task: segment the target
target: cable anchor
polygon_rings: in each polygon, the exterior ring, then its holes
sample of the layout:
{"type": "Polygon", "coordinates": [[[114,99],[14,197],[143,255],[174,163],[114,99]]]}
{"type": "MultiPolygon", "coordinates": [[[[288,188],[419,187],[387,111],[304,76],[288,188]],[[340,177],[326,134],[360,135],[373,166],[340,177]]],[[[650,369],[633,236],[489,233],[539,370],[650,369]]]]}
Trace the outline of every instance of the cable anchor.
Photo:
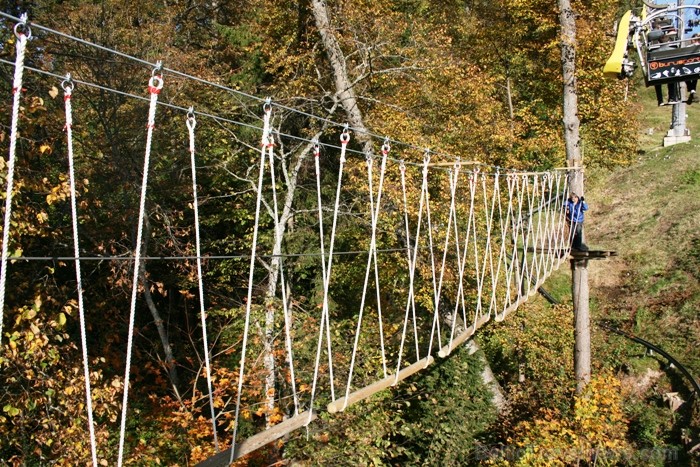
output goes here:
{"type": "Polygon", "coordinates": [[[70,94],[74,88],[75,86],[70,73],[68,73],[63,81],[62,80],[61,86],[64,91],[68,94],[70,94]]]}
{"type": "Polygon", "coordinates": [[[192,130],[196,127],[196,122],[194,110],[193,106],[188,107],[187,115],[186,124],[189,129],[192,130]]]}
{"type": "Polygon", "coordinates": [[[31,38],[31,29],[28,24],[28,13],[23,13],[20,17],[20,22],[15,25],[14,30],[15,35],[18,39],[22,35],[29,39],[31,38]]]}

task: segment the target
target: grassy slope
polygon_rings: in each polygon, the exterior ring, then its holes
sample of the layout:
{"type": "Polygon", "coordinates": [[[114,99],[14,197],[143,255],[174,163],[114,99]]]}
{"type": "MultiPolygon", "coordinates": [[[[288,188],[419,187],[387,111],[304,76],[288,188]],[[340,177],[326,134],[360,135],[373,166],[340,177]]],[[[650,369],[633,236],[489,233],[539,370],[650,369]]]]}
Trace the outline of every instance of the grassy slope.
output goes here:
{"type": "Polygon", "coordinates": [[[616,250],[620,256],[609,261],[595,262],[590,267],[592,297],[598,305],[594,309],[593,318],[619,318],[621,326],[659,345],[688,365],[697,378],[700,374],[700,271],[700,105],[687,106],[687,125],[694,137],[690,143],[661,148],[660,144],[670,122],[671,111],[669,107],[656,108],[652,88],[641,91],[642,110],[640,114],[641,142],[643,152],[632,166],[611,173],[589,174],[587,182],[587,200],[591,206],[586,232],[589,244],[616,250]]]}
{"type": "MultiPolygon", "coordinates": [[[[588,172],[586,183],[586,201],[591,205],[586,222],[586,241],[593,248],[616,250],[620,256],[604,261],[592,261],[589,267],[591,292],[591,312],[593,321],[604,319],[661,347],[682,362],[696,378],[700,380],[700,103],[685,108],[693,141],[662,149],[661,143],[670,123],[671,108],[656,106],[653,89],[641,89],[640,94],[640,142],[642,150],[631,166],[611,172],[588,172]]],[[[629,376],[625,380],[630,405],[629,413],[636,424],[631,433],[642,446],[681,445],[684,432],[695,438],[691,445],[698,443],[700,398],[695,404],[695,414],[691,421],[688,414],[672,414],[663,401],[663,394],[679,390],[685,400],[689,396],[689,385],[673,370],[668,370],[662,358],[646,355],[643,346],[611,334],[593,325],[594,370],[603,367],[623,369],[629,376]],[[648,371],[656,372],[656,377],[644,378],[648,371]]],[[[570,301],[570,272],[564,267],[545,285],[557,296],[570,301]]]]}

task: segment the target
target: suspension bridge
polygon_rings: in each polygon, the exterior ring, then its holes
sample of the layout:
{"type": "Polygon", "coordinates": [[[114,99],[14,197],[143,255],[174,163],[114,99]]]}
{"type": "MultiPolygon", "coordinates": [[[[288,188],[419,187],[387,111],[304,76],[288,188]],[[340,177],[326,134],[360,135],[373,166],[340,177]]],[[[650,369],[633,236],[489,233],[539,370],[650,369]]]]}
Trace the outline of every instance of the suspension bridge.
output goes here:
{"type": "MultiPolygon", "coordinates": [[[[247,253],[237,256],[247,262],[246,296],[241,311],[241,333],[238,341],[232,427],[223,440],[213,370],[212,347],[208,333],[206,282],[202,263],[216,260],[216,255],[203,249],[197,176],[201,129],[226,119],[189,106],[159,101],[170,80],[189,76],[153,63],[139,61],[151,70],[142,77],[147,94],[126,97],[149,102],[144,118],[142,175],[135,229],[123,394],[119,427],[118,466],[129,456],[125,440],[129,411],[135,319],[142,304],[143,264],[147,259],[144,234],[154,141],[172,136],[159,132],[158,112],[166,108],[181,116],[181,134],[186,137],[191,181],[190,204],[194,221],[197,292],[209,416],[217,454],[200,465],[227,465],[234,460],[313,421],[321,411],[335,413],[395,385],[448,356],[488,322],[503,320],[531,297],[570,254],[565,207],[571,177],[581,175],[562,169],[538,172],[507,169],[434,152],[368,133],[364,137],[380,141],[375,155],[354,148],[360,130],[330,121],[313,139],[283,133],[274,123],[276,111],[295,111],[271,100],[248,96],[258,101],[257,124],[230,122],[257,134],[256,158],[247,179],[254,194],[254,225],[247,253]],[[306,211],[315,232],[307,256],[317,274],[318,293],[310,298],[313,315],[297,313],[292,296],[297,278],[288,273],[288,260],[301,252],[288,250],[292,213],[306,211]],[[254,353],[263,355],[266,372],[286,375],[286,402],[271,389],[276,383],[268,380],[268,397],[256,401],[248,384],[254,371],[261,371],[254,353]],[[285,415],[249,437],[242,438],[239,427],[253,400],[285,415]],[[316,203],[311,212],[293,196],[291,175],[308,170],[316,203]],[[302,144],[295,160],[287,159],[281,148],[292,139],[302,144]],[[280,337],[270,336],[275,322],[283,322],[280,337]],[[353,327],[337,321],[339,315],[352,316],[353,327]],[[355,219],[352,236],[347,234],[349,218],[355,219]],[[356,283],[347,280],[350,271],[362,279],[356,283]],[[259,343],[260,327],[266,330],[268,338],[259,343]]],[[[69,185],[73,255],[65,258],[73,262],[85,385],[86,434],[90,435],[92,463],[98,465],[92,389],[87,331],[86,310],[90,305],[83,298],[86,279],[80,271],[87,259],[81,237],[76,179],[73,116],[80,103],[79,88],[105,87],[97,83],[26,65],[32,27],[25,19],[3,15],[16,21],[16,61],[3,63],[14,68],[9,153],[7,163],[0,285],[0,318],[4,318],[6,289],[12,282],[14,262],[31,259],[32,251],[12,256],[15,163],[21,155],[16,145],[22,129],[22,104],[25,73],[34,73],[63,89],[65,128],[65,169],[69,185]]],[[[0,326],[0,345],[8,343],[0,326]]],[[[45,34],[58,33],[45,27],[45,34]]]]}

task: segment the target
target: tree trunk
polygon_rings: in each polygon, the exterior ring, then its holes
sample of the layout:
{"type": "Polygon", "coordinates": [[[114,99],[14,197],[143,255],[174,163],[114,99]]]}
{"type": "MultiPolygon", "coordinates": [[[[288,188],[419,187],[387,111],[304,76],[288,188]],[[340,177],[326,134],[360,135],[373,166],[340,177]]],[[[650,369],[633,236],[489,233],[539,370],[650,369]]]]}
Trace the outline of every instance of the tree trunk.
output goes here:
{"type": "MultiPolygon", "coordinates": [[[[169,341],[167,330],[153,299],[147,279],[146,274],[145,262],[141,261],[140,266],[139,275],[144,291],[144,297],[157,329],[163,348],[165,359],[165,364],[173,389],[178,401],[182,402],[178,389],[179,383],[179,377],[172,347],[169,341]]],[[[147,240],[150,236],[150,224],[147,216],[144,221],[143,249],[144,255],[147,250],[147,240]]]]}
{"type": "MultiPolygon", "coordinates": [[[[479,356],[484,366],[481,376],[482,381],[487,388],[489,388],[492,394],[492,402],[499,414],[503,413],[507,406],[507,401],[503,393],[502,388],[495,377],[485,356],[482,352],[479,356]]],[[[474,354],[480,350],[479,346],[474,339],[470,339],[466,344],[470,355],[474,354]]]]}
{"type": "MultiPolygon", "coordinates": [[[[559,0],[561,33],[561,57],[563,76],[563,118],[567,163],[571,191],[583,197],[584,191],[584,184],[582,168],[582,158],[580,144],[579,123],[577,104],[577,89],[575,72],[576,48],[576,33],[575,14],[571,7],[570,0],[559,0]]],[[[577,393],[581,393],[590,380],[591,374],[591,346],[590,342],[589,289],[587,267],[587,260],[571,259],[572,273],[572,287],[575,321],[575,344],[574,359],[575,375],[577,383],[577,393]]]]}
{"type": "Polygon", "coordinates": [[[312,0],[313,13],[316,25],[322,40],[322,44],[333,70],[336,91],[335,97],[347,114],[349,124],[355,131],[355,136],[363,145],[363,149],[366,154],[372,154],[372,140],[364,124],[363,117],[358,105],[356,95],[347,71],[346,60],[339,43],[331,27],[325,0],[312,0]]]}
{"type": "MultiPolygon", "coordinates": [[[[362,114],[357,104],[357,100],[351,79],[348,75],[345,57],[331,26],[325,2],[321,0],[312,0],[313,13],[316,25],[333,71],[336,89],[336,98],[347,114],[349,124],[356,132],[356,136],[363,145],[364,153],[372,154],[372,142],[364,123],[362,114]]],[[[492,372],[488,363],[484,357],[484,370],[482,374],[482,380],[493,392],[493,402],[500,412],[505,406],[505,399],[501,389],[492,372]]],[[[479,347],[471,340],[470,354],[476,352],[479,347]]]]}
{"type": "Polygon", "coordinates": [[[576,33],[575,14],[570,5],[570,0],[559,0],[561,35],[561,57],[563,77],[563,114],[564,136],[566,150],[567,166],[572,169],[570,179],[571,189],[579,194],[579,196],[583,195],[583,178],[581,173],[582,161],[580,143],[580,123],[578,115],[576,69],[576,33]]]}
{"type": "MultiPolygon", "coordinates": [[[[268,268],[269,272],[268,283],[266,298],[265,324],[263,340],[264,344],[264,363],[266,371],[265,383],[266,387],[266,424],[268,428],[272,425],[270,417],[274,411],[276,396],[276,376],[277,372],[274,354],[275,324],[275,315],[278,307],[274,302],[282,268],[282,242],[286,229],[293,216],[292,206],[298,182],[298,175],[302,165],[313,149],[313,144],[308,144],[301,152],[290,174],[285,165],[279,166],[286,183],[286,191],[283,208],[275,227],[275,238],[273,246],[273,255],[268,268]]],[[[318,139],[322,135],[319,131],[313,139],[318,139]]],[[[271,210],[270,215],[274,219],[275,212],[271,210]]]]}

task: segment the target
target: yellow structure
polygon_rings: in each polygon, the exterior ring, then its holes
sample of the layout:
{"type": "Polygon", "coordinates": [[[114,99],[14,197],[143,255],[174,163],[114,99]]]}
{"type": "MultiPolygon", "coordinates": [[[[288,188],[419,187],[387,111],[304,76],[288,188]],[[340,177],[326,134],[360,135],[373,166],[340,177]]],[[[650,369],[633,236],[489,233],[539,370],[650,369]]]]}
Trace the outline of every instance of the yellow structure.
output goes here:
{"type": "Polygon", "coordinates": [[[629,32],[631,17],[631,9],[623,15],[619,23],[617,30],[617,36],[614,49],[610,57],[607,61],[604,67],[604,77],[622,78],[623,64],[627,53],[629,32]]]}

